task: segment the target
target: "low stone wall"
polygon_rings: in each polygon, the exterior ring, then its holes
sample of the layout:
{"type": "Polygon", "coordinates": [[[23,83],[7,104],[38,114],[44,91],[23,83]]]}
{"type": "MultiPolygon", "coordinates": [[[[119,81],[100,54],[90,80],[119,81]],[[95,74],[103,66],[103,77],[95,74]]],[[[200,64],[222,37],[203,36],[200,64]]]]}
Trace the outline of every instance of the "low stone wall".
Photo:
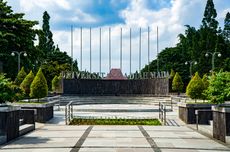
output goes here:
{"type": "MultiPolygon", "coordinates": [[[[213,104],[190,104],[182,103],[178,105],[179,109],[179,118],[187,124],[195,124],[196,122],[196,116],[195,111],[198,110],[211,110],[211,108],[213,104]]],[[[208,119],[209,121],[211,117],[212,119],[212,115],[211,112],[200,112],[199,115],[199,124],[208,124],[208,119]]]]}
{"type": "Polygon", "coordinates": [[[18,137],[19,135],[19,108],[11,107],[0,107],[0,128],[2,136],[5,136],[6,141],[2,141],[1,143],[7,142],[18,137]]]}
{"type": "Polygon", "coordinates": [[[34,110],[21,109],[19,115],[20,113],[19,118],[22,119],[23,119],[23,120],[22,124],[35,124],[34,111],[34,110]]]}
{"type": "Polygon", "coordinates": [[[114,80],[94,79],[63,79],[63,94],[72,95],[70,94],[87,95],[130,95],[134,94],[141,95],[168,95],[169,91],[168,80],[167,78],[156,78],[154,79],[150,79],[130,80],[114,80]]]}
{"type": "Polygon", "coordinates": [[[221,107],[214,107],[212,108],[213,112],[213,137],[217,139],[223,141],[221,142],[226,142],[226,136],[230,136],[230,106],[229,108],[221,107]]]}
{"type": "Polygon", "coordinates": [[[49,120],[53,118],[53,106],[43,107],[38,107],[34,106],[34,107],[21,106],[22,109],[31,109],[35,111],[35,121],[38,122],[44,123],[49,120]]]}

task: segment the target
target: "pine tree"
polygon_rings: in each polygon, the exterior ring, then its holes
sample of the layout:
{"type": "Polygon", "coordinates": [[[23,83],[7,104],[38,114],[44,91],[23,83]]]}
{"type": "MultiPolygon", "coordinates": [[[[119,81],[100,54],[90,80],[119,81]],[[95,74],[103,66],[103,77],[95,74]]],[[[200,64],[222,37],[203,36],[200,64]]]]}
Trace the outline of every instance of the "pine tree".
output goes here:
{"type": "Polygon", "coordinates": [[[217,13],[214,5],[213,0],[207,0],[207,2],[204,13],[204,17],[202,21],[203,25],[201,25],[205,28],[209,28],[215,30],[217,30],[219,22],[218,24],[218,22],[215,18],[217,17],[217,13]]]}
{"type": "Polygon", "coordinates": [[[32,81],[33,83],[34,75],[32,71],[30,71],[30,72],[25,78],[21,84],[20,87],[22,89],[26,96],[29,96],[30,92],[30,88],[32,81]]]}
{"type": "Polygon", "coordinates": [[[224,24],[223,36],[224,36],[226,40],[230,41],[230,14],[229,11],[226,15],[225,19],[224,24]]]}
{"type": "Polygon", "coordinates": [[[196,72],[194,78],[193,76],[189,83],[186,89],[186,93],[190,98],[195,99],[201,99],[203,98],[203,94],[202,94],[204,90],[204,86],[203,82],[198,73],[199,72],[196,72]]]}
{"type": "Polygon", "coordinates": [[[43,74],[42,71],[42,69],[40,68],[35,77],[31,85],[30,90],[30,97],[34,98],[38,98],[38,100],[41,98],[46,97],[48,94],[48,88],[46,79],[43,74]]]}
{"type": "Polygon", "coordinates": [[[43,20],[42,31],[39,32],[39,49],[43,51],[45,57],[46,59],[48,55],[52,54],[55,50],[54,42],[53,41],[53,37],[52,39],[53,35],[51,31],[50,32],[50,27],[49,23],[50,17],[47,11],[46,10],[43,14],[43,20]]]}
{"type": "Polygon", "coordinates": [[[172,86],[172,90],[178,92],[178,95],[183,89],[183,87],[184,85],[182,80],[181,77],[177,71],[173,79],[172,86]]]}
{"type": "Polygon", "coordinates": [[[15,80],[15,84],[19,86],[20,86],[20,85],[27,75],[27,74],[24,69],[24,67],[22,67],[17,76],[15,80]]]}

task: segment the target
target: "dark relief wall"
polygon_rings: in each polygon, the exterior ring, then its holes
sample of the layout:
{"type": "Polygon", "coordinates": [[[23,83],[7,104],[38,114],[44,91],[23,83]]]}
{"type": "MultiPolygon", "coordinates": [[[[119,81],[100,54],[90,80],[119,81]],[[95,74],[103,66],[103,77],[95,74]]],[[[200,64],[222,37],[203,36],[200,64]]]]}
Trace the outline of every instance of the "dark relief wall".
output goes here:
{"type": "Polygon", "coordinates": [[[128,95],[135,94],[162,95],[167,95],[168,93],[168,79],[164,78],[159,78],[155,79],[151,79],[133,80],[105,80],[85,79],[63,79],[63,94],[70,94],[89,95],[128,95]]]}

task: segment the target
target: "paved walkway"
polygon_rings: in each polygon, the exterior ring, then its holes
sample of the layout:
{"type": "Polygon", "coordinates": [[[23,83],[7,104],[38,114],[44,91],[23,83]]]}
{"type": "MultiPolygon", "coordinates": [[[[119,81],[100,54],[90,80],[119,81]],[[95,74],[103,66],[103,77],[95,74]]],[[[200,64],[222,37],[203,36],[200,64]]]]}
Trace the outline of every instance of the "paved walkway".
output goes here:
{"type": "Polygon", "coordinates": [[[68,126],[64,125],[64,111],[55,112],[55,118],[46,124],[36,124],[38,129],[9,143],[0,149],[1,152],[10,152],[14,151],[21,152],[82,152],[154,152],[174,152],[206,152],[230,151],[230,148],[223,145],[202,135],[183,125],[184,124],[176,119],[176,112],[169,113],[168,119],[171,120],[176,121],[178,125],[168,126],[68,126]]]}

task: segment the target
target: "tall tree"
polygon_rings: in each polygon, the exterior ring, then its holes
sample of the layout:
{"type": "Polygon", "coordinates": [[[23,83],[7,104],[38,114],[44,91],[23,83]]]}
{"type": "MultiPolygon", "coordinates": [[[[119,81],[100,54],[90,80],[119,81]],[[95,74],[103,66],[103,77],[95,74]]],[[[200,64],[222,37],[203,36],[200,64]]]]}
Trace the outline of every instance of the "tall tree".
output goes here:
{"type": "Polygon", "coordinates": [[[43,14],[43,22],[42,29],[39,33],[39,49],[43,51],[44,55],[44,58],[46,58],[55,51],[55,48],[53,38],[52,39],[53,35],[52,32],[51,32],[49,23],[50,17],[47,11],[46,10],[43,14]]]}
{"type": "Polygon", "coordinates": [[[217,30],[219,22],[218,24],[218,22],[215,18],[217,17],[217,13],[214,5],[213,0],[207,0],[207,2],[204,13],[204,17],[202,21],[203,25],[201,25],[205,28],[209,28],[215,30],[217,30]]]}
{"type": "Polygon", "coordinates": [[[25,66],[26,69],[31,68],[33,63],[36,58],[37,54],[36,50],[34,46],[34,42],[36,34],[35,30],[33,28],[34,24],[35,25],[39,23],[36,21],[25,20],[24,18],[24,14],[20,13],[14,13],[10,6],[8,6],[6,2],[4,0],[0,0],[0,53],[1,54],[0,59],[3,63],[3,72],[8,74],[6,75],[14,78],[16,74],[17,70],[17,57],[13,57],[10,55],[12,51],[16,51],[20,52],[24,51],[26,52],[28,56],[26,57],[21,56],[21,65],[25,66]]]}
{"type": "Polygon", "coordinates": [[[226,40],[229,41],[230,41],[230,14],[229,11],[226,15],[224,23],[224,27],[223,34],[226,40]]]}

